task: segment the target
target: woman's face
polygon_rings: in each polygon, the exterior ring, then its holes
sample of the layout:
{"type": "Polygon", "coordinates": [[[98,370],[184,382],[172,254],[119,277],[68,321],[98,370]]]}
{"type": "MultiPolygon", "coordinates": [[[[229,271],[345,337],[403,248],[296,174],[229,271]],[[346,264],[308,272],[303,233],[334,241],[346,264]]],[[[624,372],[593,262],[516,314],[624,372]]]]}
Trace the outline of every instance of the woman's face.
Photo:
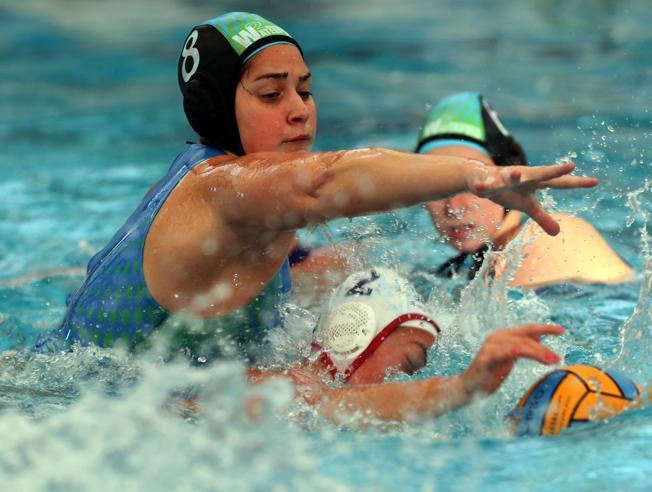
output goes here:
{"type": "Polygon", "coordinates": [[[236,118],[241,140],[245,153],[272,151],[279,152],[310,151],[315,137],[317,124],[316,108],[311,91],[311,75],[299,51],[294,45],[278,44],[266,48],[254,56],[248,63],[236,90],[235,106],[236,118]]]}
{"type": "MultiPolygon", "coordinates": [[[[427,202],[426,205],[436,229],[449,245],[461,252],[472,253],[476,251],[485,244],[491,241],[497,234],[505,214],[504,208],[488,199],[481,198],[471,193],[464,193],[440,200],[427,202]]],[[[452,146],[433,149],[428,153],[435,155],[452,155],[480,161],[487,165],[493,166],[491,159],[480,151],[464,146],[452,146]]]]}
{"type": "Polygon", "coordinates": [[[428,202],[426,205],[436,229],[449,245],[461,252],[472,253],[476,251],[494,238],[497,234],[504,217],[504,208],[489,200],[482,198],[470,193],[463,193],[441,200],[428,202]]]}

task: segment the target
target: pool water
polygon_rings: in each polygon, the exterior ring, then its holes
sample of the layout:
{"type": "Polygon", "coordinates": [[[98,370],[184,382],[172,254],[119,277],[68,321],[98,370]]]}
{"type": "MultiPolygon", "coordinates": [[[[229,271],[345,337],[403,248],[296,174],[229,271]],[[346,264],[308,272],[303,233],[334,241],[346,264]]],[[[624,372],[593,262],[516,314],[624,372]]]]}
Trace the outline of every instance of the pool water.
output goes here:
{"type": "MultiPolygon", "coordinates": [[[[278,22],[300,41],[313,75],[320,120],[317,151],[375,145],[412,150],[422,115],[431,104],[450,93],[471,90],[484,93],[535,164],[573,155],[581,172],[601,178],[599,189],[545,194],[554,208],[578,214],[593,223],[639,273],[635,282],[621,286],[565,286],[524,293],[478,280],[468,286],[437,280],[427,272],[452,253],[438,240],[422,208],[340,222],[301,234],[308,243],[323,244],[331,238],[356,244],[352,260],[378,262],[397,267],[413,280],[447,330],[419,378],[462,372],[490,330],[529,321],[554,321],[567,326],[567,335],[548,342],[567,362],[618,368],[645,386],[652,375],[649,361],[652,282],[648,217],[652,208],[650,149],[652,66],[652,13],[647,0],[425,1],[221,1],[161,0],[153,11],[144,0],[117,0],[108,5],[70,0],[42,0],[0,5],[0,173],[0,349],[27,347],[62,319],[66,296],[80,285],[87,260],[111,237],[153,182],[161,176],[192,134],[183,117],[175,73],[179,46],[192,23],[233,9],[253,11],[278,22]]],[[[229,362],[197,370],[180,363],[163,364],[156,353],[135,358],[121,352],[89,348],[49,358],[21,355],[0,359],[0,470],[4,490],[393,490],[649,490],[652,485],[652,411],[647,407],[552,438],[513,438],[503,419],[524,391],[545,369],[521,362],[497,395],[437,419],[383,430],[339,428],[316,417],[310,409],[292,402],[290,387],[280,383],[253,388],[245,383],[240,364],[229,362]],[[169,393],[189,385],[202,386],[202,415],[179,419],[166,403],[169,393]],[[259,394],[263,407],[256,422],[248,417],[245,400],[259,394]]],[[[289,358],[302,350],[320,306],[297,299],[284,333],[277,334],[271,360],[289,358]]]]}

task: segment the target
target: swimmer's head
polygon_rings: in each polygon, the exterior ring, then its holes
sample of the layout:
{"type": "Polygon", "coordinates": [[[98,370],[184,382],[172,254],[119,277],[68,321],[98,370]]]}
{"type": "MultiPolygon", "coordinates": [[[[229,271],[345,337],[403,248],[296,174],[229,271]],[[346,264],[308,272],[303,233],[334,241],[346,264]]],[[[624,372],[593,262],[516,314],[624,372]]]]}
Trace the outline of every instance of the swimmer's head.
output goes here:
{"type": "Polygon", "coordinates": [[[416,152],[425,153],[433,149],[448,146],[462,146],[471,148],[479,151],[491,158],[496,165],[527,165],[527,159],[521,146],[510,134],[499,119],[496,113],[481,94],[468,92],[455,94],[445,98],[429,111],[419,135],[416,152]]]}
{"type": "Polygon", "coordinates": [[[438,336],[440,329],[419,300],[416,292],[409,282],[391,270],[383,268],[373,268],[352,274],[335,291],[321,317],[314,335],[314,348],[333,376],[339,376],[350,382],[369,383],[382,381],[387,369],[393,368],[410,373],[423,367],[427,350],[438,336]],[[398,342],[395,346],[389,343],[390,337],[398,342]]]}
{"type": "Polygon", "coordinates": [[[243,69],[248,60],[267,47],[279,44],[292,44],[302,51],[297,42],[282,28],[255,14],[240,12],[232,12],[203,22],[193,27],[183,46],[178,65],[178,82],[183,95],[184,111],[191,126],[211,146],[240,155],[244,154],[235,114],[235,99],[236,89],[243,69]]]}
{"type": "MultiPolygon", "coordinates": [[[[452,95],[443,99],[429,111],[419,135],[416,151],[420,153],[446,154],[451,150],[443,147],[456,147],[455,155],[481,161],[488,165],[527,165],[525,153],[516,140],[511,136],[487,101],[480,94],[467,92],[452,95]]],[[[464,254],[473,253],[494,240],[497,236],[508,211],[498,204],[470,193],[463,193],[443,199],[427,202],[426,207],[438,231],[448,244],[464,254]]]]}

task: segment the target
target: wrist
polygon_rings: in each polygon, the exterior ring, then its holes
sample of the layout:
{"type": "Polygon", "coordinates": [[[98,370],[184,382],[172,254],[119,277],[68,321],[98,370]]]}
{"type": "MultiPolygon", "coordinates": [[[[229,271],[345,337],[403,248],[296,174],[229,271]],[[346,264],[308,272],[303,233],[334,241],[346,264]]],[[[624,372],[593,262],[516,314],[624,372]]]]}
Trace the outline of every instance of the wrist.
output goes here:
{"type": "Polygon", "coordinates": [[[480,161],[469,159],[465,159],[463,174],[466,187],[466,191],[475,192],[479,183],[491,183],[493,180],[491,175],[493,166],[486,165],[480,161]]]}
{"type": "Polygon", "coordinates": [[[465,404],[470,403],[474,399],[478,392],[478,386],[476,382],[472,379],[468,372],[465,372],[454,377],[457,391],[463,400],[465,404]]]}

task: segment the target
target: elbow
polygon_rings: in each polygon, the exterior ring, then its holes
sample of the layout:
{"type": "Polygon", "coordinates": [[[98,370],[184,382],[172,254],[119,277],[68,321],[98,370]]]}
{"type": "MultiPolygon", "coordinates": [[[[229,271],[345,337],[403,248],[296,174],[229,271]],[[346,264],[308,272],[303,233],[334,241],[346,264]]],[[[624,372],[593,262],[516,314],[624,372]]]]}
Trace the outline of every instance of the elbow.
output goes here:
{"type": "Polygon", "coordinates": [[[287,214],[289,220],[297,223],[299,227],[322,223],[336,217],[342,216],[342,204],[347,201],[342,199],[337,191],[333,191],[335,177],[333,171],[326,166],[306,172],[300,172],[297,176],[296,200],[294,204],[293,211],[287,214]]]}
{"type": "Polygon", "coordinates": [[[351,210],[352,202],[346,193],[335,193],[331,194],[329,193],[307,200],[300,213],[301,220],[303,224],[301,227],[323,223],[333,219],[345,217],[350,218],[358,215],[351,210]]]}

